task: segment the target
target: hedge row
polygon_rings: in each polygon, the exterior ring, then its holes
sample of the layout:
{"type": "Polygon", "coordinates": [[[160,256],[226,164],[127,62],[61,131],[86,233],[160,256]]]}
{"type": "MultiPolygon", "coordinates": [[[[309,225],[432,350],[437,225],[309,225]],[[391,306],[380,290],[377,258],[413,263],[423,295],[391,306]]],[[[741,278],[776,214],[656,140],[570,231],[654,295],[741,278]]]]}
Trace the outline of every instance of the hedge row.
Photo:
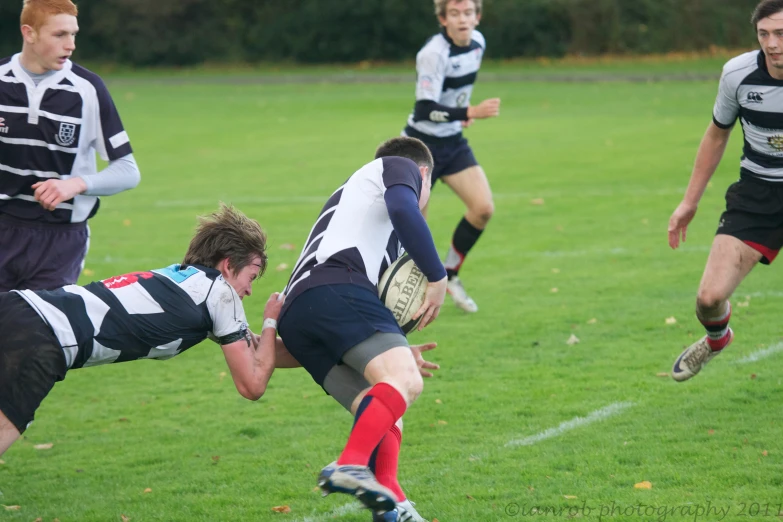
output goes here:
{"type": "MultiPolygon", "coordinates": [[[[324,62],[355,62],[363,60],[398,60],[412,57],[425,39],[439,29],[429,0],[156,0],[76,0],[80,10],[79,58],[135,65],[186,65],[212,61],[249,62],[267,61],[324,62]]],[[[488,57],[499,58],[543,56],[556,57],[567,54],[652,53],[701,50],[713,47],[745,47],[754,42],[754,32],[748,21],[757,0],[484,0],[484,15],[480,28],[488,39],[488,57]]],[[[22,0],[3,0],[0,4],[0,56],[19,51],[21,41],[17,23],[22,0]]]]}

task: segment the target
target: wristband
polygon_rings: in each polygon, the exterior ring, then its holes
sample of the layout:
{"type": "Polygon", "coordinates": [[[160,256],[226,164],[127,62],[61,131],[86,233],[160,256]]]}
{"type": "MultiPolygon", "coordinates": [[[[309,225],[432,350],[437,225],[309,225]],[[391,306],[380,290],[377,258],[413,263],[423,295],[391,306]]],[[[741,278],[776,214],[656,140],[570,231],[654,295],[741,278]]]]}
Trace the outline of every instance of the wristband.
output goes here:
{"type": "Polygon", "coordinates": [[[276,332],[277,328],[277,321],[271,318],[267,318],[263,320],[262,331],[267,328],[273,328],[276,332]]]}

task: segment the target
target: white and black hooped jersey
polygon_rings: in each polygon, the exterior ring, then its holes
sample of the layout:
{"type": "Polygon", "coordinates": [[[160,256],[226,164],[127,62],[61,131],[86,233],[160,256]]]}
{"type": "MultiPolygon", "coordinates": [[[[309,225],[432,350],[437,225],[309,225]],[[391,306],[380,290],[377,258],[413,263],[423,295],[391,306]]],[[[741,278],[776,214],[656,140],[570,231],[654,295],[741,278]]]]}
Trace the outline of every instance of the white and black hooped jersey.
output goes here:
{"type": "MultiPolygon", "coordinates": [[[[473,30],[470,46],[462,47],[455,45],[445,30],[431,38],[417,54],[416,64],[417,72],[416,101],[430,100],[445,106],[456,108],[468,108],[473,88],[485,49],[485,39],[479,31],[473,30]]],[[[461,121],[441,122],[426,120],[416,120],[412,112],[408,120],[408,126],[416,131],[426,135],[441,138],[460,134],[462,130],[461,121]]]]}
{"type": "Polygon", "coordinates": [[[96,213],[99,203],[97,197],[80,195],[59,205],[54,211],[46,211],[33,197],[32,184],[50,179],[63,179],[73,176],[88,176],[96,173],[96,150],[105,161],[116,160],[133,152],[112,98],[104,83],[97,75],[69,61],[65,63],[63,69],[42,80],[37,86],[21,66],[18,54],[0,61],[0,212],[22,219],[59,223],[83,222],[96,213]]]}
{"type": "Polygon", "coordinates": [[[405,185],[411,187],[419,198],[422,188],[422,179],[419,169],[411,159],[397,157],[383,157],[364,165],[333,193],[324,206],[309,235],[284,292],[287,297],[281,316],[298,295],[310,288],[328,284],[352,283],[362,286],[375,292],[381,275],[403,252],[393,227],[384,198],[385,191],[394,185],[405,185]]]}
{"type": "Polygon", "coordinates": [[[223,346],[248,337],[248,329],[244,310],[239,296],[217,270],[200,266],[172,265],[163,269],[125,274],[83,286],[71,285],[52,291],[16,290],[36,311],[52,329],[63,347],[68,369],[141,359],[167,359],[179,354],[202,341],[208,336],[223,346]]]}
{"type": "Polygon", "coordinates": [[[744,135],[743,155],[741,161],[741,173],[770,181],[783,182],[783,81],[775,79],[768,72],[764,54],[760,51],[752,51],[733,58],[724,66],[717,97],[713,112],[713,122],[719,127],[726,129],[731,127],[739,117],[744,135]]]}

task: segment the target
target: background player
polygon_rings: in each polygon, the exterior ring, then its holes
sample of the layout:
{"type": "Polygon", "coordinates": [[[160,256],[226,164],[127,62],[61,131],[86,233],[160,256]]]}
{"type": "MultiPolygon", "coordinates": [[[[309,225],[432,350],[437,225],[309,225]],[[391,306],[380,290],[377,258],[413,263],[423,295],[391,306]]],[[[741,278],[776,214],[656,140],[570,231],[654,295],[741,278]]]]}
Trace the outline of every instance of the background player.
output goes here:
{"type": "Polygon", "coordinates": [[[674,363],[672,375],[677,382],[690,379],[732,342],[733,333],[729,325],[731,307],[728,299],[757,263],[769,264],[774,260],[783,244],[783,143],[780,138],[783,126],[783,0],[764,0],[756,7],[751,20],[756,30],[761,50],[743,54],[727,62],[723,69],[712,119],[699,147],[692,175],[683,199],[670,218],[668,229],[669,245],[677,249],[681,238],[685,242],[687,229],[697,210],[699,202],[724,153],[735,122],[739,118],[745,138],[739,180],[730,186],[726,194],[726,209],[721,217],[698,291],[695,314],[707,331],[707,335],[684,350],[674,363]]]}
{"type": "Polygon", "coordinates": [[[475,30],[481,16],[482,0],[435,0],[435,10],[443,31],[430,39],[417,55],[417,73],[416,102],[403,133],[426,142],[434,158],[433,185],[439,178],[450,187],[464,203],[467,209],[464,216],[455,229],[445,263],[448,276],[448,291],[457,306],[467,312],[477,312],[478,306],[466,292],[458,275],[465,258],[482,234],[494,212],[493,198],[487,178],[462,133],[462,128],[470,126],[474,120],[499,116],[500,98],[487,99],[476,106],[470,106],[470,98],[485,49],[484,35],[475,30]]]}
{"type": "Polygon", "coordinates": [[[97,75],[70,61],[78,31],[77,8],[70,0],[25,0],[21,15],[22,52],[0,61],[0,211],[0,292],[15,289],[52,289],[77,282],[89,245],[88,219],[94,216],[99,206],[98,196],[108,196],[137,186],[140,176],[127,135],[111,97],[104,83],[97,75]],[[101,173],[96,171],[95,152],[110,163],[101,173]]]}

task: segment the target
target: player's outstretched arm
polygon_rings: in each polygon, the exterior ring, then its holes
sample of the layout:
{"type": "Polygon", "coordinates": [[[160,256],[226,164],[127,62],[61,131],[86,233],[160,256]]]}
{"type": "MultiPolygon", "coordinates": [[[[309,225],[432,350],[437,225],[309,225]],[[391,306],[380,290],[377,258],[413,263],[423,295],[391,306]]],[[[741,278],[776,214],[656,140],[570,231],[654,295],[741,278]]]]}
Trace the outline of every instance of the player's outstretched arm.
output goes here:
{"type": "Polygon", "coordinates": [[[416,345],[411,345],[410,347],[413,354],[422,377],[429,378],[434,375],[428,370],[437,370],[440,368],[438,364],[425,360],[422,355],[422,351],[428,351],[437,347],[437,343],[432,342],[416,345]]]}
{"type": "Polygon", "coordinates": [[[264,310],[264,317],[265,323],[260,336],[249,332],[250,340],[244,338],[222,347],[232,378],[239,393],[244,397],[250,400],[257,400],[264,394],[268,383],[276,364],[275,359],[277,349],[276,322],[283,304],[285,300],[279,298],[280,294],[274,292],[268,300],[264,310]]]}
{"type": "Polygon", "coordinates": [[[720,162],[725,151],[731,132],[731,128],[721,128],[711,121],[700,144],[691,177],[683,199],[670,218],[668,226],[668,241],[671,248],[675,249],[680,245],[680,240],[686,241],[687,228],[695,215],[700,201],[709,182],[720,162]]]}
{"type": "Polygon", "coordinates": [[[499,98],[492,98],[483,101],[477,105],[468,107],[467,114],[468,122],[472,119],[483,119],[495,117],[499,116],[501,99],[499,98]]]}

